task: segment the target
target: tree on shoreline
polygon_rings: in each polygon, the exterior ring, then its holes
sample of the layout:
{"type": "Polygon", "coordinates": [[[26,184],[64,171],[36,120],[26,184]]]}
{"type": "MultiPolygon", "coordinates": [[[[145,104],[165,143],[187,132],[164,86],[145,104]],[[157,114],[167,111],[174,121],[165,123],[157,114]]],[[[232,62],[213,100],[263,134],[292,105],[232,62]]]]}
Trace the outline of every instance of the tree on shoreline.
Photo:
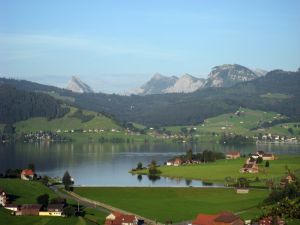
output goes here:
{"type": "Polygon", "coordinates": [[[71,190],[71,186],[73,183],[71,179],[71,177],[68,171],[67,170],[64,174],[62,181],[65,187],[65,190],[69,191],[71,190]]]}

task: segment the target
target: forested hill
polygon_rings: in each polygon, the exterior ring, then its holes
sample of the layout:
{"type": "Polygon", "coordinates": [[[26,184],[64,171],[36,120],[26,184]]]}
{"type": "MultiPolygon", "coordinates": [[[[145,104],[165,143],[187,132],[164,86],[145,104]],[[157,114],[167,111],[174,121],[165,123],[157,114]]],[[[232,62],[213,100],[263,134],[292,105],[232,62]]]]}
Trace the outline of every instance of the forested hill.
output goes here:
{"type": "Polygon", "coordinates": [[[241,106],[247,108],[278,112],[292,118],[294,120],[300,120],[300,72],[288,72],[277,70],[268,73],[266,76],[248,82],[240,83],[232,87],[226,88],[209,88],[188,94],[167,94],[143,96],[132,96],[128,97],[115,95],[93,94],[87,94],[79,95],[76,99],[76,103],[85,108],[98,111],[106,111],[116,116],[119,120],[132,121],[152,126],[156,125],[160,126],[165,125],[182,125],[199,123],[205,119],[211,117],[237,110],[241,106]]]}
{"type": "MultiPolygon", "coordinates": [[[[151,126],[178,125],[196,124],[208,118],[237,110],[241,106],[246,108],[277,112],[285,115],[295,120],[300,121],[300,72],[288,72],[280,70],[270,71],[266,76],[250,81],[236,84],[235,86],[226,88],[208,88],[187,94],[165,94],[141,96],[131,95],[133,96],[124,96],[96,93],[76,94],[59,88],[60,95],[74,98],[75,104],[83,108],[99,112],[105,112],[114,115],[118,120],[136,122],[151,126]]],[[[22,89],[22,84],[17,87],[22,89]]],[[[43,91],[41,87],[39,87],[39,91],[43,91]]],[[[34,86],[39,85],[34,82],[34,86]]],[[[0,81],[5,82],[4,78],[0,81]]]]}
{"type": "Polygon", "coordinates": [[[69,111],[69,108],[63,108],[57,100],[50,96],[42,93],[35,93],[19,90],[14,87],[7,85],[0,84],[0,123],[13,123],[21,120],[25,120],[32,117],[45,117],[51,119],[62,116],[69,111]]]}

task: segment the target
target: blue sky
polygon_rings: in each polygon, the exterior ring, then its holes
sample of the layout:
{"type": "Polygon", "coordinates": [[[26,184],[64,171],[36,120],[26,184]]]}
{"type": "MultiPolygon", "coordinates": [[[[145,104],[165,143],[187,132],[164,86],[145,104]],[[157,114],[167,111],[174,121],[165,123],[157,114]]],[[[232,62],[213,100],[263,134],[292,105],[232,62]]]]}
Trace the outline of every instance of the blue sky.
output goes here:
{"type": "Polygon", "coordinates": [[[166,75],[180,75],[184,73],[189,73],[198,77],[206,77],[213,66],[228,63],[237,63],[251,68],[295,70],[300,66],[300,1],[280,0],[276,1],[268,0],[234,1],[230,0],[216,1],[193,0],[171,1],[166,0],[106,1],[64,1],[0,0],[0,76],[11,77],[31,80],[63,87],[71,75],[77,75],[97,91],[112,92],[118,92],[138,86],[149,79],[156,71],[166,75]]]}

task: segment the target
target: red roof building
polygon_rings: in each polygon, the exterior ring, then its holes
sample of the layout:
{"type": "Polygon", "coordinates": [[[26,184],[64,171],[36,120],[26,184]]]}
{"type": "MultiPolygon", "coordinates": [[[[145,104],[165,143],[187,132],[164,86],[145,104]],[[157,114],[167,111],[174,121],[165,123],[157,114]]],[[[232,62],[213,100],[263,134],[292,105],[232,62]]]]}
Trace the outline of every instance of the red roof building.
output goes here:
{"type": "Polygon", "coordinates": [[[137,216],[131,215],[123,214],[119,212],[112,212],[111,214],[106,217],[105,225],[136,225],[138,221],[136,217],[137,216]]]}
{"type": "Polygon", "coordinates": [[[34,174],[33,170],[29,169],[24,169],[23,171],[22,169],[21,175],[21,179],[24,180],[29,180],[33,179],[34,174]]]}
{"type": "Polygon", "coordinates": [[[196,219],[192,223],[192,225],[244,225],[244,221],[239,217],[230,212],[222,212],[222,213],[210,215],[206,214],[199,214],[196,219]]]}

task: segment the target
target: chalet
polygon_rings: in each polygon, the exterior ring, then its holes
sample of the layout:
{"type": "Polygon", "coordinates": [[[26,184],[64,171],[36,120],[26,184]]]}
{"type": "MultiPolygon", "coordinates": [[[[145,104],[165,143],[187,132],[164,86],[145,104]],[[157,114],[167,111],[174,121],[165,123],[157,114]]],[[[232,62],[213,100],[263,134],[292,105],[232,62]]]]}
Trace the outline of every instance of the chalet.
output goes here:
{"type": "Polygon", "coordinates": [[[23,171],[22,169],[21,175],[21,179],[24,180],[32,180],[34,176],[34,174],[33,170],[29,169],[24,169],[23,171]]]}
{"type": "Polygon", "coordinates": [[[179,166],[183,164],[183,160],[180,158],[176,158],[174,161],[173,165],[175,166],[179,166]]]}
{"type": "Polygon", "coordinates": [[[192,225],[244,225],[244,221],[239,217],[230,212],[223,212],[221,213],[212,215],[204,214],[199,214],[195,220],[193,222],[192,220],[192,225]]]}
{"type": "Polygon", "coordinates": [[[7,194],[4,190],[0,188],[0,205],[5,206],[7,202],[7,194]]]}
{"type": "Polygon", "coordinates": [[[42,206],[43,205],[37,204],[26,204],[21,206],[20,210],[17,211],[16,214],[17,215],[35,216],[39,216],[39,211],[41,210],[42,206]]]}
{"type": "Polygon", "coordinates": [[[275,156],[271,153],[267,153],[263,154],[262,158],[264,159],[262,160],[275,160],[275,156]]]}
{"type": "Polygon", "coordinates": [[[106,217],[105,225],[137,225],[138,221],[137,217],[133,215],[129,215],[123,214],[119,212],[113,212],[106,217]]]}
{"type": "Polygon", "coordinates": [[[240,170],[241,173],[258,173],[259,169],[258,171],[258,166],[255,164],[244,164],[244,165],[240,170]]]}
{"type": "Polygon", "coordinates": [[[226,154],[226,159],[235,159],[240,158],[240,152],[233,151],[226,154]]]}
{"type": "Polygon", "coordinates": [[[46,211],[41,211],[39,212],[39,216],[63,216],[63,212],[64,204],[49,204],[46,211]]]}

